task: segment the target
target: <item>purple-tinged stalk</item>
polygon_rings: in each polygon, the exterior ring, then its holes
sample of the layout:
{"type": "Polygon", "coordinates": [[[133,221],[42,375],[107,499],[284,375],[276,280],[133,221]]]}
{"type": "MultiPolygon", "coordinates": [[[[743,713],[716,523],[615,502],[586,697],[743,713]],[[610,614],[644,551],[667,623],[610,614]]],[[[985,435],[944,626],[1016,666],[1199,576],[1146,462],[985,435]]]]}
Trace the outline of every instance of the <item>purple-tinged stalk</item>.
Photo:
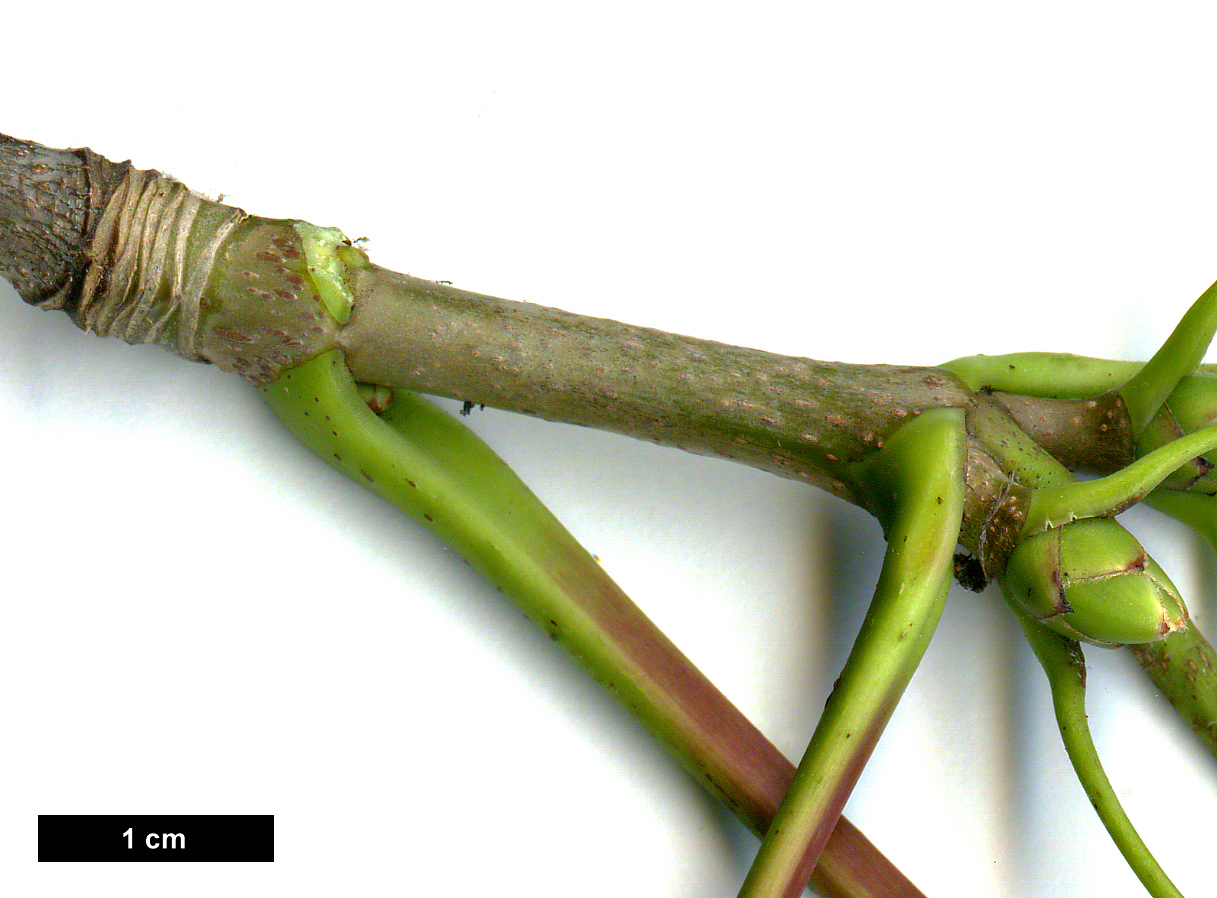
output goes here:
{"type": "MultiPolygon", "coordinates": [[[[496,454],[462,424],[417,395],[399,391],[381,417],[371,411],[359,393],[337,349],[289,370],[262,391],[271,405],[297,437],[329,464],[417,519],[456,550],[509,597],[626,708],[709,790],[758,836],[766,831],[795,773],[789,762],[704,676],[641,611],[496,454]]],[[[922,894],[855,829],[842,819],[832,834],[813,880],[823,894],[840,898],[902,898],[922,894]]]]}

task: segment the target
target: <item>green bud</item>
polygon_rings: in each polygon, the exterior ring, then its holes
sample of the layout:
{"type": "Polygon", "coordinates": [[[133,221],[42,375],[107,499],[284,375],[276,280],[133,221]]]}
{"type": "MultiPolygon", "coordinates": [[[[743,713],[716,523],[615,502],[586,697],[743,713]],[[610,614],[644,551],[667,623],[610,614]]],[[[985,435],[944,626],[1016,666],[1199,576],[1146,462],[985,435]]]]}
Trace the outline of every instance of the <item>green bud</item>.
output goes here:
{"type": "Polygon", "coordinates": [[[1093,518],[1075,521],[1025,538],[1011,553],[1002,582],[1010,598],[1033,617],[1060,635],[1102,646],[1155,642],[1185,624],[1189,616],[1179,592],[1163,571],[1129,532],[1111,518],[1093,518]]]}

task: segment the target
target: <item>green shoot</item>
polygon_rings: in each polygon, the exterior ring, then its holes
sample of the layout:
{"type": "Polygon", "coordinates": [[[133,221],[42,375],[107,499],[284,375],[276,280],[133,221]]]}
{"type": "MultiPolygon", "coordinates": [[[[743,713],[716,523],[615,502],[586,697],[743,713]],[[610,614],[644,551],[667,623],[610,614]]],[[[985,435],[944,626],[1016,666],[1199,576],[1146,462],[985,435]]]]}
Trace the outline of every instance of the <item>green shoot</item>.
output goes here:
{"type": "Polygon", "coordinates": [[[1128,381],[1118,388],[1128,407],[1134,435],[1142,433],[1154,416],[1182,379],[1193,372],[1201,362],[1217,328],[1217,283],[1207,289],[1188,310],[1168,338],[1150,360],[1128,381]]]}

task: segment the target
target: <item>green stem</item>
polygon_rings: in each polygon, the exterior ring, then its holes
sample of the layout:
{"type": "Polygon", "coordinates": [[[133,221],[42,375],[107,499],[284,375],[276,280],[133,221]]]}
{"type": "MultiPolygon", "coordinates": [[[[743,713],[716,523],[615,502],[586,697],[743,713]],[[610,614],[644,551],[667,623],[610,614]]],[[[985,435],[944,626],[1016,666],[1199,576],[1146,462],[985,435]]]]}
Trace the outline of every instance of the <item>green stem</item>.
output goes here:
{"type": "MultiPolygon", "coordinates": [[[[649,729],[707,789],[717,796],[754,832],[764,833],[793,776],[793,767],[645,616],[503,462],[466,427],[425,400],[410,393],[397,395],[382,419],[372,412],[361,398],[338,350],[330,352],[290,370],[262,390],[267,400],[297,437],[329,464],[425,524],[496,585],[649,729]]],[[[816,880],[826,894],[854,898],[921,894],[849,825],[838,828],[816,880]]]]}
{"type": "Polygon", "coordinates": [[[1119,389],[1128,407],[1134,434],[1138,435],[1144,430],[1182,378],[1192,373],[1200,363],[1217,329],[1217,282],[1206,290],[1192,305],[1168,338],[1150,360],[1119,389]]]}
{"type": "Polygon", "coordinates": [[[1085,707],[1086,667],[1079,644],[1049,631],[1020,610],[1011,597],[1007,596],[1008,604],[1020,623],[1048,678],[1056,717],[1066,751],[1086,794],[1113,840],[1140,881],[1154,898],[1182,898],[1181,894],[1166,875],[1138,834],[1123,809],[1103,769],[1090,733],[1085,707]]]}
{"type": "Polygon", "coordinates": [[[1179,438],[1139,459],[1121,470],[1096,480],[1072,482],[1038,489],[1032,495],[1024,533],[1029,535],[1066,524],[1077,519],[1111,515],[1126,509],[1146,496],[1183,463],[1217,448],[1217,425],[1179,438]]]}
{"type": "Polygon", "coordinates": [[[1165,694],[1181,717],[1186,720],[1213,753],[1217,756],[1217,671],[1214,667],[1217,654],[1193,621],[1186,626],[1169,634],[1163,640],[1129,647],[1154,684],[1165,694]]]}
{"type": "Polygon", "coordinates": [[[887,447],[865,466],[865,480],[871,487],[872,507],[886,530],[888,546],[875,595],[860,632],[786,796],[739,894],[743,898],[800,895],[862,770],[923,655],[941,615],[952,578],[953,560],[964,504],[963,466],[966,435],[962,410],[944,409],[929,412],[900,430],[887,447]]]}
{"type": "Polygon", "coordinates": [[[1118,362],[1068,354],[1032,352],[995,356],[974,356],[955,359],[941,366],[974,391],[997,391],[1057,399],[1096,397],[1109,392],[1117,392],[1123,398],[1134,439],[1141,435],[1183,379],[1196,371],[1217,328],[1217,284],[1213,284],[1196,300],[1164,343],[1147,363],[1118,362]]]}
{"type": "Polygon", "coordinates": [[[1115,389],[1133,377],[1142,367],[1141,363],[1109,360],[1064,353],[1021,352],[994,356],[977,355],[958,358],[939,366],[955,375],[973,391],[996,391],[1036,397],[1063,399],[1097,396],[1115,389]]]}

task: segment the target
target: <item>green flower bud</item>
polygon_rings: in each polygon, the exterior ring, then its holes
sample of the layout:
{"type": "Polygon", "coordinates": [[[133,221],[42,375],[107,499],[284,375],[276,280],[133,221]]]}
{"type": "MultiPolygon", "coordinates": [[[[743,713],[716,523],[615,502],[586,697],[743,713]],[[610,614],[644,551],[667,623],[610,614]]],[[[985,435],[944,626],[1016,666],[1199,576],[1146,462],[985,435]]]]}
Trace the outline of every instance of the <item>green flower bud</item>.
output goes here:
{"type": "Polygon", "coordinates": [[[1176,587],[1131,534],[1111,518],[1093,518],[1075,521],[1025,538],[1011,553],[1002,582],[1012,600],[1043,624],[1061,635],[1101,646],[1154,642],[1185,625],[1189,615],[1176,587]]]}

